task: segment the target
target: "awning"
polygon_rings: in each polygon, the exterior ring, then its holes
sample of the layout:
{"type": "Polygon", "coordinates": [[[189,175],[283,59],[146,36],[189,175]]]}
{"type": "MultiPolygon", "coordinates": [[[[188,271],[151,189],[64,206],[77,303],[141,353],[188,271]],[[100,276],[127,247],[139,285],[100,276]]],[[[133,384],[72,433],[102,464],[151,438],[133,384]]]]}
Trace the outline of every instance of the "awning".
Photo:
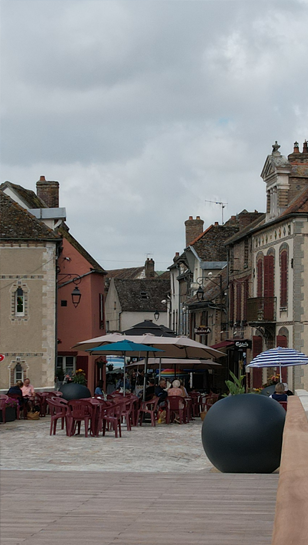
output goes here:
{"type": "Polygon", "coordinates": [[[226,340],[214,345],[211,345],[211,348],[218,349],[225,348],[230,346],[234,346],[235,342],[234,341],[226,340]]]}

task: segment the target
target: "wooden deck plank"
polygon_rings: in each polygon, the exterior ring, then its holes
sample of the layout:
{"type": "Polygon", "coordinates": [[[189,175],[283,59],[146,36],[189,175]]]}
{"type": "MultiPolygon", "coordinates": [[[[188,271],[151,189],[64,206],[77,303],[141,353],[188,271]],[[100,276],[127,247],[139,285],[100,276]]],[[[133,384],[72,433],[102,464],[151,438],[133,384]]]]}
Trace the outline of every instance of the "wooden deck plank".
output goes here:
{"type": "Polygon", "coordinates": [[[176,545],[270,545],[273,523],[278,475],[235,475],[205,472],[196,472],[187,474],[119,473],[24,471],[5,471],[1,471],[1,545],[52,545],[60,543],[79,545],[83,544],[118,545],[176,545]]]}

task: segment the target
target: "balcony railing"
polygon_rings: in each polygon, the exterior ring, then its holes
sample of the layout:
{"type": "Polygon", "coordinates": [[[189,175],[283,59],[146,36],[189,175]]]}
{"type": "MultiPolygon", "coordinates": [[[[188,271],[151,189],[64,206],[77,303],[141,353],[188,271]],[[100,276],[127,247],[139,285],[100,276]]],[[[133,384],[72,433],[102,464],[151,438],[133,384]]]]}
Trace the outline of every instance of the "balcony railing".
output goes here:
{"type": "Polygon", "coordinates": [[[276,309],[277,297],[258,297],[256,298],[249,298],[247,302],[247,322],[258,322],[260,323],[265,322],[276,322],[276,309]]]}

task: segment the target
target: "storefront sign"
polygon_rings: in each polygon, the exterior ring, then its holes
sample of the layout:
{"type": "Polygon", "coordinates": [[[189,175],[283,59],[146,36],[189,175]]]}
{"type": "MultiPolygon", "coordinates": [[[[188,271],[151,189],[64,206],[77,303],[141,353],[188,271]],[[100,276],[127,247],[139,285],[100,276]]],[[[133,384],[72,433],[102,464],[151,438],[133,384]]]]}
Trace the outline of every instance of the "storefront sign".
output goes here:
{"type": "Polygon", "coordinates": [[[237,341],[235,342],[235,346],[237,349],[244,350],[248,348],[251,348],[252,344],[250,340],[245,340],[241,341],[237,341]]]}
{"type": "Polygon", "coordinates": [[[196,334],[202,335],[206,335],[212,332],[211,327],[205,326],[200,325],[199,327],[194,330],[196,334]]]}

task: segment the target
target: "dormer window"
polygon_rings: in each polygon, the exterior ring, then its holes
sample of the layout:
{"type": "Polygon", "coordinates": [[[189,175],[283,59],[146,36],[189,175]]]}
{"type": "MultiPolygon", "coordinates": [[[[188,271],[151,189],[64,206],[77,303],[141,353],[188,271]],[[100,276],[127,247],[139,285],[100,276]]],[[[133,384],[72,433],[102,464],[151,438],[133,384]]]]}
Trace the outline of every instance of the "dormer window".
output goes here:
{"type": "Polygon", "coordinates": [[[22,288],[19,287],[16,291],[15,294],[15,311],[16,315],[23,316],[24,314],[24,293],[22,289],[22,288]]]}

